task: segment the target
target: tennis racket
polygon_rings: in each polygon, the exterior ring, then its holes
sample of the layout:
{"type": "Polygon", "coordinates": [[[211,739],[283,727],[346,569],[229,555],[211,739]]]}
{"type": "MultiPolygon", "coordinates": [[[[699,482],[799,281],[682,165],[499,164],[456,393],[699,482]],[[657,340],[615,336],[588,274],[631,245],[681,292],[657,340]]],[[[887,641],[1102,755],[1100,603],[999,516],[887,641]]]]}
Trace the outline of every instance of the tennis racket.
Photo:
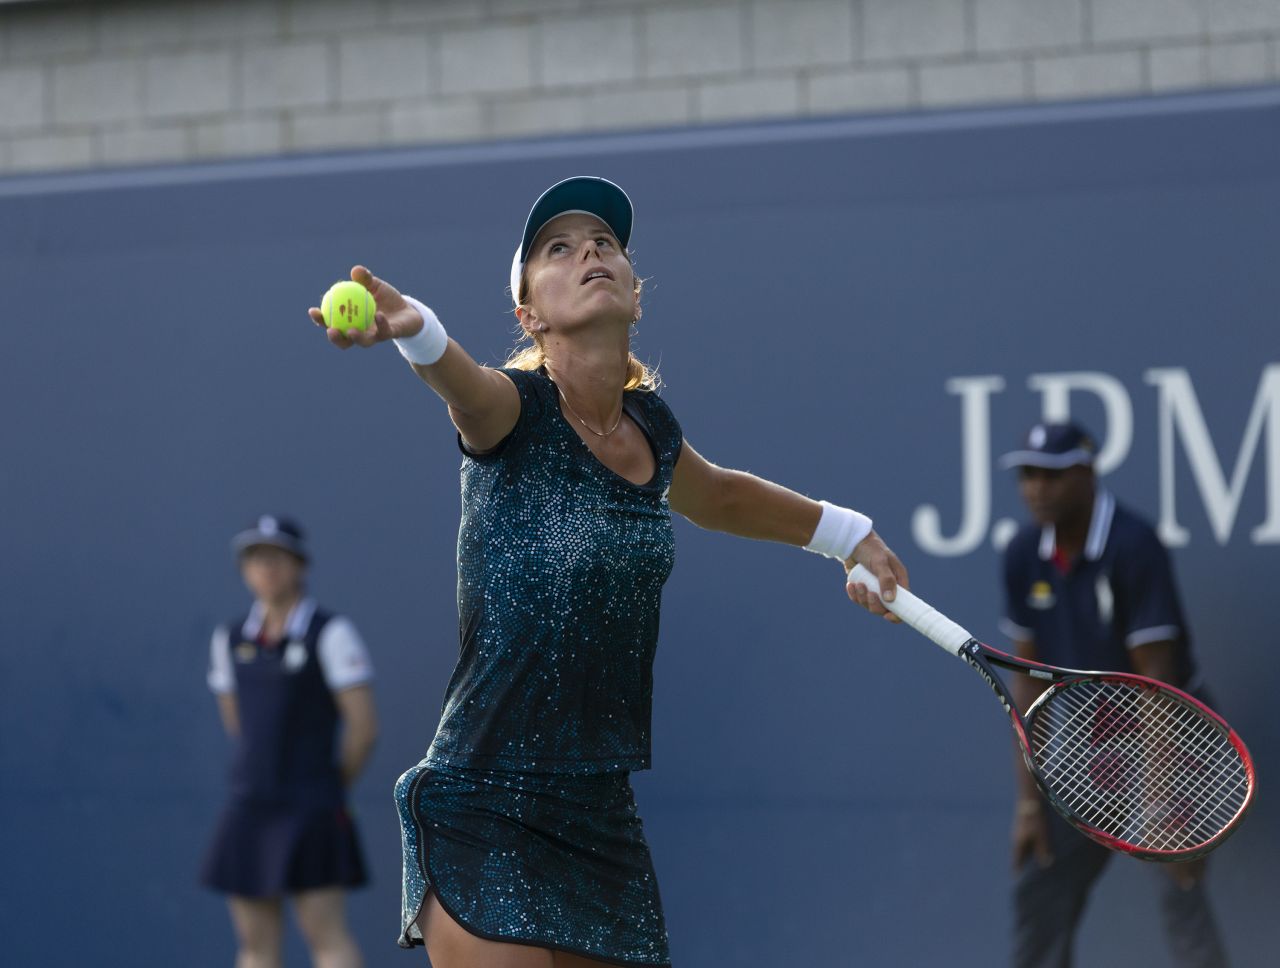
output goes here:
{"type": "MultiPolygon", "coordinates": [[[[1185,861],[1204,855],[1221,844],[1241,823],[1255,796],[1255,770],[1244,743],[1225,721],[1205,705],[1180,690],[1140,675],[1064,669],[1021,659],[986,645],[908,590],[900,588],[886,607],[918,632],[973,667],[994,692],[1008,714],[1028,769],[1048,802],[1071,824],[1102,846],[1150,861],[1185,861]],[[996,677],[995,666],[1050,683],[1024,715],[1019,713],[1006,686],[996,677]]],[[[879,593],[879,581],[861,565],[855,565],[847,580],[879,593]]]]}

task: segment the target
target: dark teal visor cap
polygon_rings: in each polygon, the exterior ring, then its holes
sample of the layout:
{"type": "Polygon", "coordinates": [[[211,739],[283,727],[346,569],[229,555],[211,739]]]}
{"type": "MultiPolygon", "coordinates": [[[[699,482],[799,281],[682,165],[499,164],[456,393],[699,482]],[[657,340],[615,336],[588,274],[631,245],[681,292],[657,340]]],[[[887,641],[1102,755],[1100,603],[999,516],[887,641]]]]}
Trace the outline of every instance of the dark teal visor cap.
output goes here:
{"type": "Polygon", "coordinates": [[[520,248],[518,261],[522,264],[527,260],[529,248],[540,229],[557,216],[570,212],[580,211],[596,216],[606,224],[624,248],[628,245],[633,223],[633,206],[625,191],[616,184],[604,178],[592,176],[574,176],[549,187],[536,201],[527,218],[520,248]]]}

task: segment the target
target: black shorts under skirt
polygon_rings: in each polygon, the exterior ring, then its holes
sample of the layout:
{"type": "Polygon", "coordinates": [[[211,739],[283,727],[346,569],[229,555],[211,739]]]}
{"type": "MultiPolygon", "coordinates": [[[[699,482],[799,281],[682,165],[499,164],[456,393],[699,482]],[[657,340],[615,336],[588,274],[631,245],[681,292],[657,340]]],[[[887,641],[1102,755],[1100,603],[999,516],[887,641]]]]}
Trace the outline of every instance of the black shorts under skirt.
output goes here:
{"type": "Polygon", "coordinates": [[[584,775],[522,774],[427,766],[425,760],[401,776],[395,787],[403,844],[402,948],[424,943],[416,923],[428,890],[433,890],[443,909],[468,932],[490,940],[546,947],[625,966],[669,966],[667,935],[654,870],[626,772],[584,775]]]}
{"type": "Polygon", "coordinates": [[[201,884],[227,894],[256,898],[278,897],[308,890],[333,887],[352,888],[363,885],[368,879],[354,823],[343,806],[314,807],[233,800],[224,808],[202,868],[201,884]]]}

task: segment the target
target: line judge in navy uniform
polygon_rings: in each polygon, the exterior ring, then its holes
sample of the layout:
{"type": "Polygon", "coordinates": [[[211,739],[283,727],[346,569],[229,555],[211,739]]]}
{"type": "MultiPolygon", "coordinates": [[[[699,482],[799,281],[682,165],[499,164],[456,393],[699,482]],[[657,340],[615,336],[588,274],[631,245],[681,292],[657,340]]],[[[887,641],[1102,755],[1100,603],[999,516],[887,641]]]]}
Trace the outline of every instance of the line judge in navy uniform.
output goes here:
{"type": "Polygon", "coordinates": [[[345,919],[344,891],[366,883],[366,871],[353,823],[345,805],[345,793],[368,760],[377,733],[369,656],[351,621],[324,611],[304,591],[308,556],[301,528],[286,518],[264,516],[232,541],[244,581],[255,600],[248,614],[214,631],[208,684],[215,694],[226,731],[235,742],[230,794],[205,861],[201,882],[227,895],[239,948],[237,968],[276,968],[282,964],[283,900],[289,897],[314,964],[328,968],[353,968],[363,963],[345,919]]]}
{"type": "MultiPolygon", "coordinates": [[[[1084,429],[1072,423],[1043,423],[1032,427],[1022,448],[1002,457],[1002,467],[1017,470],[1020,493],[1034,520],[1017,533],[1004,553],[1005,617],[1001,623],[1020,657],[1063,667],[1132,672],[1154,678],[1205,698],[1168,553],[1149,524],[1117,502],[1111,493],[1098,485],[1094,470],[1096,443],[1084,429]]],[[[1018,968],[1065,968],[1072,963],[1073,940],[1090,890],[1112,853],[1077,833],[1047,807],[1019,758],[1015,770],[1018,780],[1011,841],[1016,874],[1014,964],[1018,968]]],[[[1203,861],[1154,866],[1160,881],[1162,918],[1173,961],[1180,968],[1205,968],[1227,964],[1221,941],[1205,894],[1203,861]]],[[[1045,687],[1029,677],[1012,678],[1019,707],[1025,711],[1045,687]]]]}

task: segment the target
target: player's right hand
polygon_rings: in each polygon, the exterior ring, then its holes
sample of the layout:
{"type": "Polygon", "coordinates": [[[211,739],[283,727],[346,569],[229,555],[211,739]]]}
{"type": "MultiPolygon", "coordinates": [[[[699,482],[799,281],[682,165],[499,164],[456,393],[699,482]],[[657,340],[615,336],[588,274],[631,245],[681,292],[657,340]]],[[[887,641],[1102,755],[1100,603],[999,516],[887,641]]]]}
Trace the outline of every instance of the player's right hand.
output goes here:
{"type": "Polygon", "coordinates": [[[851,600],[873,614],[878,615],[893,623],[900,623],[901,619],[887,608],[881,596],[886,594],[891,601],[896,594],[897,587],[909,588],[908,570],[873,529],[854,549],[852,556],[843,563],[847,574],[859,563],[874,575],[880,587],[880,594],[873,592],[862,582],[846,582],[846,593],[851,600]]]}
{"type": "Polygon", "coordinates": [[[1054,861],[1049,841],[1047,821],[1042,804],[1037,800],[1020,799],[1016,803],[1011,835],[1012,857],[1014,871],[1020,870],[1029,859],[1034,858],[1040,867],[1047,867],[1054,861]]]}
{"type": "Polygon", "coordinates": [[[373,297],[376,308],[372,327],[362,330],[343,331],[335,328],[326,328],[321,310],[317,307],[308,308],[308,314],[315,324],[326,329],[329,341],[342,350],[355,346],[369,347],[391,339],[409,337],[421,331],[424,323],[421,315],[404,298],[399,291],[383,280],[376,277],[364,266],[358,265],[351,269],[350,278],[368,290],[373,297]]]}

